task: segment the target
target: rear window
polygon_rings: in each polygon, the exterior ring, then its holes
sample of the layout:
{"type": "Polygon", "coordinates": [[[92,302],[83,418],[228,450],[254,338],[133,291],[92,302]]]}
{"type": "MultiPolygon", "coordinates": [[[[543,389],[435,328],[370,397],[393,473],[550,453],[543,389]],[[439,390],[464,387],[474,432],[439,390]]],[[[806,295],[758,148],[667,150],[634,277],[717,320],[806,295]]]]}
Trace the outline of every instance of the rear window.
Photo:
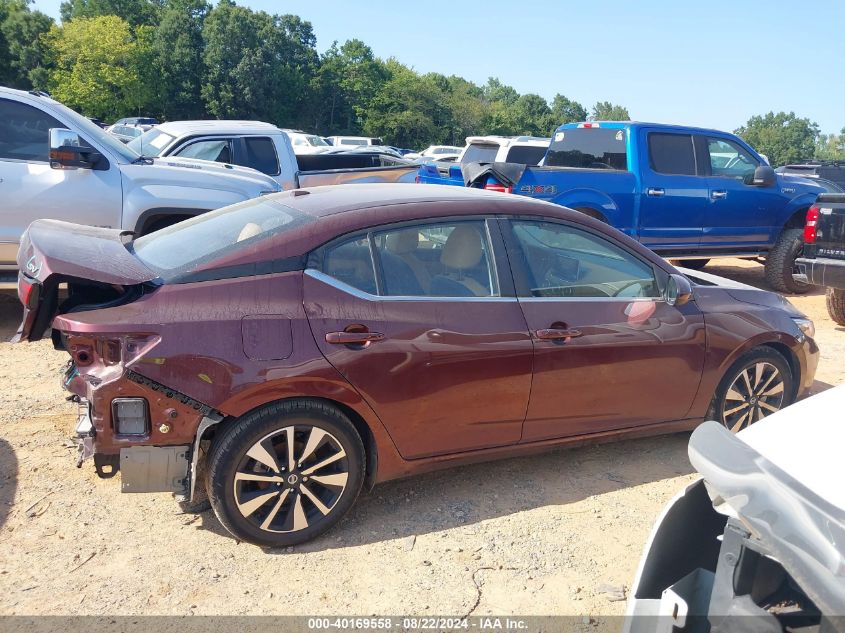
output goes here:
{"type": "Polygon", "coordinates": [[[209,262],[311,221],[311,217],[301,213],[277,201],[267,198],[260,198],[219,209],[187,220],[144,236],[132,242],[129,248],[146,266],[156,273],[166,282],[176,282],[182,276],[209,262]]]}
{"type": "Polygon", "coordinates": [[[510,148],[507,154],[506,161],[507,162],[529,165],[537,165],[543,158],[548,148],[541,146],[515,146],[510,148]]]}
{"type": "Polygon", "coordinates": [[[278,175],[280,171],[275,148],[273,141],[267,137],[246,137],[244,140],[246,152],[246,166],[250,167],[270,176],[278,175]]]}
{"type": "Polygon", "coordinates": [[[622,129],[606,128],[573,128],[556,132],[549,148],[545,164],[548,166],[599,169],[627,170],[626,131],[622,129]]]}
{"type": "Polygon", "coordinates": [[[650,164],[653,171],[663,174],[680,175],[696,175],[696,166],[693,142],[691,135],[677,134],[649,133],[648,140],[650,164]]]}
{"type": "Polygon", "coordinates": [[[496,144],[488,144],[472,143],[467,147],[461,160],[462,163],[479,162],[485,163],[494,162],[500,146],[496,144]]]}

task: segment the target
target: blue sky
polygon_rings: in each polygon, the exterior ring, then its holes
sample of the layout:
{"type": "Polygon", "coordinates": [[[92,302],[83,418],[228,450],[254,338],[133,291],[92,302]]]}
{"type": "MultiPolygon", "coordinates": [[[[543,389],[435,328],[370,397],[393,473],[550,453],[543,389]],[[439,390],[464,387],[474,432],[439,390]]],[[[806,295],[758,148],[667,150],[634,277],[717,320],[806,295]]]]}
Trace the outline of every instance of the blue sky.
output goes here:
{"type": "MultiPolygon", "coordinates": [[[[239,0],[239,4],[275,13],[294,13],[313,23],[321,53],[334,42],[356,37],[368,43],[379,57],[394,57],[420,71],[459,75],[479,83],[494,75],[523,93],[533,91],[549,99],[559,92],[588,106],[606,100],[625,105],[634,119],[695,125],[731,130],[744,123],[751,115],[783,110],[817,121],[824,133],[837,132],[845,126],[845,85],[842,81],[841,25],[845,22],[845,1],[829,0],[801,3],[782,1],[709,0],[705,2],[609,0],[598,2],[511,0],[417,2],[332,0],[239,0]]],[[[59,0],[36,0],[32,6],[58,18],[59,0]]]]}

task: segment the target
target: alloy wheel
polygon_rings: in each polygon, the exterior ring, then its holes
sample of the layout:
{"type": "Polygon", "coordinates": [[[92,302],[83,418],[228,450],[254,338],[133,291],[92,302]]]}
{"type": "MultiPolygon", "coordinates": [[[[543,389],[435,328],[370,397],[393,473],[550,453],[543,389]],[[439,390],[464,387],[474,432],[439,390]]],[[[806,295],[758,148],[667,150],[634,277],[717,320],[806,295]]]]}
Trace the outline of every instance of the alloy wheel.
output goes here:
{"type": "Polygon", "coordinates": [[[758,361],[741,370],[726,391],[722,405],[721,418],[726,427],[733,432],[737,432],[770,414],[778,411],[783,406],[785,390],[785,381],[779,369],[772,363],[765,361],[758,361]]]}
{"type": "Polygon", "coordinates": [[[328,516],[343,494],[349,478],[349,459],[339,440],[325,429],[307,425],[291,425],[275,431],[259,440],[245,453],[234,474],[234,497],[238,511],[253,525],[264,531],[279,533],[297,532],[316,525],[328,516]]]}

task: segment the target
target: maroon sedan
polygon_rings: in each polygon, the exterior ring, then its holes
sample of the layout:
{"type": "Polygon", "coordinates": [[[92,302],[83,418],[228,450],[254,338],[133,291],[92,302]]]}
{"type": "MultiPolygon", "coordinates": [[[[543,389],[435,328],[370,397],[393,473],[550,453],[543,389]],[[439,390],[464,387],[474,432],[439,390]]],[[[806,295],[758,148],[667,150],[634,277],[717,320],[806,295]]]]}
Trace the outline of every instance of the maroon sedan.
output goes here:
{"type": "Polygon", "coordinates": [[[34,341],[51,331],[55,345],[72,356],[63,381],[79,402],[80,463],[90,456],[101,477],[120,471],[125,492],[168,491],[192,499],[200,471],[217,518],[238,538],[261,545],[290,545],[311,539],[335,524],[352,505],[362,486],[446,466],[529,452],[556,445],[681,431],[713,417],[736,431],[787,405],[811,385],[818,358],[812,323],[777,295],[698,272],[680,271],[620,232],[576,212],[526,198],[460,188],[396,185],[364,185],[290,191],[218,210],[135,240],[130,234],[45,220],[32,223],[21,245],[19,294],[26,308],[18,339],[34,341]]]}

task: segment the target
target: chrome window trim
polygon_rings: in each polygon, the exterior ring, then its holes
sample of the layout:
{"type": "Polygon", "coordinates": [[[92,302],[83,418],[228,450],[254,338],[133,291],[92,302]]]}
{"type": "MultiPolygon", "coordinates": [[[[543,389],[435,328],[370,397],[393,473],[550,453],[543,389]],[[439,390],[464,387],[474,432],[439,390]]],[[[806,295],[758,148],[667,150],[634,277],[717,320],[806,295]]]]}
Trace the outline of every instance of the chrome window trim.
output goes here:
{"type": "Polygon", "coordinates": [[[371,301],[395,301],[458,302],[518,302],[516,297],[503,297],[499,296],[489,297],[441,297],[419,296],[381,296],[369,294],[334,278],[314,268],[308,268],[304,270],[304,274],[362,300],[371,301]]]}
{"type": "Polygon", "coordinates": [[[665,303],[665,297],[519,297],[519,302],[539,302],[560,301],[571,302],[575,301],[582,302],[606,302],[610,301],[627,303],[638,302],[646,302],[665,303]]]}

